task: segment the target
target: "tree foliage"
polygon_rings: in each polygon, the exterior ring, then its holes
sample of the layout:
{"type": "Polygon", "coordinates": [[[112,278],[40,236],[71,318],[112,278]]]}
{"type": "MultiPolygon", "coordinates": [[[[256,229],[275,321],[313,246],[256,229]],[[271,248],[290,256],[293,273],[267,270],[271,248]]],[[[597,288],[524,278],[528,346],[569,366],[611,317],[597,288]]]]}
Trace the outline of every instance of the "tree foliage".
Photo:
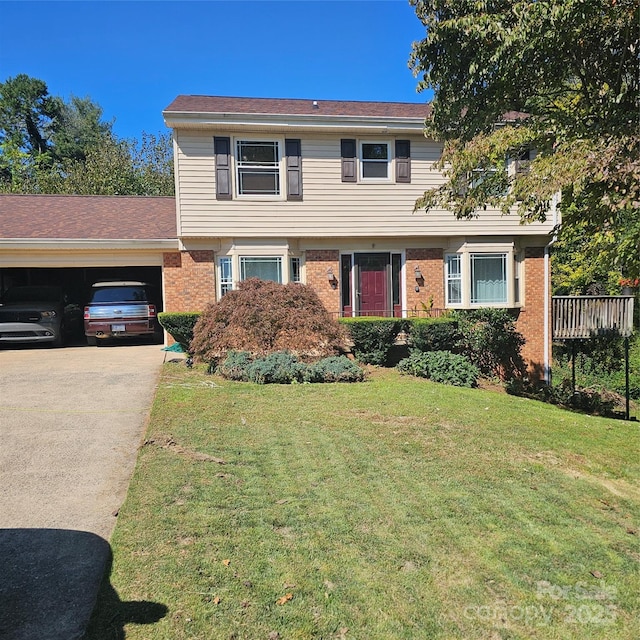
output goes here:
{"type": "Polygon", "coordinates": [[[74,96],[68,101],[50,95],[44,82],[21,74],[0,84],[0,192],[27,193],[50,193],[92,195],[174,195],[172,146],[169,134],[152,135],[143,132],[140,140],[119,139],[112,131],[112,122],[104,122],[102,108],[88,97],[82,98],[74,96]]]}
{"type": "Polygon", "coordinates": [[[498,207],[506,213],[516,209],[524,221],[545,220],[558,193],[564,232],[583,235],[582,253],[595,257],[617,271],[632,276],[640,276],[640,220],[637,211],[640,201],[640,109],[638,64],[640,29],[640,5],[634,0],[410,0],[427,31],[425,39],[414,44],[410,65],[421,78],[419,89],[434,88],[432,111],[427,121],[427,133],[444,143],[440,166],[447,177],[444,185],[426,192],[415,208],[447,207],[461,218],[474,216],[485,207],[498,207]],[[519,164],[520,172],[508,159],[521,159],[528,150],[535,150],[535,156],[519,164]]]}

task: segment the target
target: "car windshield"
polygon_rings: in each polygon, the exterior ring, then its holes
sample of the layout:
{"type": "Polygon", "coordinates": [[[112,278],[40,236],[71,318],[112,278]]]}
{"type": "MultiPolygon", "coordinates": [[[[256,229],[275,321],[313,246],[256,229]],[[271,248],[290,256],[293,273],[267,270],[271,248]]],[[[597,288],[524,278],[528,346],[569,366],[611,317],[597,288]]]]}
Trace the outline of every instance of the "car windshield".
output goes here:
{"type": "Polygon", "coordinates": [[[93,303],[146,302],[147,298],[146,292],[144,287],[122,286],[118,287],[111,287],[97,288],[94,292],[92,300],[93,303]]]}
{"type": "Polygon", "coordinates": [[[50,286],[26,286],[22,287],[15,287],[10,289],[3,295],[3,303],[43,302],[56,302],[61,300],[61,291],[58,287],[50,286]]]}

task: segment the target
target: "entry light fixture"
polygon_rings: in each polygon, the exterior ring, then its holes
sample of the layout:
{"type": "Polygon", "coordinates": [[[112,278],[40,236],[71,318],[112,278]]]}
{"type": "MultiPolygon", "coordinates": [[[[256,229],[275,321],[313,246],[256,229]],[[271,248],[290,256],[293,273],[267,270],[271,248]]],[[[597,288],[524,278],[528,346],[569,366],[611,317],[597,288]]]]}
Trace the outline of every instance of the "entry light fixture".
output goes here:
{"type": "Polygon", "coordinates": [[[327,279],[332,288],[336,288],[337,284],[337,279],[331,267],[330,266],[327,270],[327,279]]]}
{"type": "Polygon", "coordinates": [[[414,270],[414,273],[416,281],[420,281],[423,280],[423,275],[421,271],[419,266],[416,266],[414,270]]]}

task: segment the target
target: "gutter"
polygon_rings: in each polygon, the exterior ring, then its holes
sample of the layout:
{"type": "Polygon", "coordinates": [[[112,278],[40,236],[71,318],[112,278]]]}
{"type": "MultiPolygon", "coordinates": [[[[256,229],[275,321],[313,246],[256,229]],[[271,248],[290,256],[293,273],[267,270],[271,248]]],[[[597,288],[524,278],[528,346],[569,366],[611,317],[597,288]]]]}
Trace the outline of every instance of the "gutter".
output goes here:
{"type": "Polygon", "coordinates": [[[185,112],[176,112],[164,111],[163,115],[167,128],[201,128],[256,127],[268,129],[282,129],[309,130],[342,130],[349,131],[360,130],[381,133],[404,132],[414,132],[420,135],[423,131],[425,119],[398,117],[327,116],[321,118],[317,115],[265,114],[211,113],[185,112]]]}
{"type": "Polygon", "coordinates": [[[62,251],[69,250],[152,250],[165,249],[167,250],[178,249],[178,238],[140,239],[92,239],[22,238],[5,238],[0,240],[0,250],[58,250],[62,251]]]}

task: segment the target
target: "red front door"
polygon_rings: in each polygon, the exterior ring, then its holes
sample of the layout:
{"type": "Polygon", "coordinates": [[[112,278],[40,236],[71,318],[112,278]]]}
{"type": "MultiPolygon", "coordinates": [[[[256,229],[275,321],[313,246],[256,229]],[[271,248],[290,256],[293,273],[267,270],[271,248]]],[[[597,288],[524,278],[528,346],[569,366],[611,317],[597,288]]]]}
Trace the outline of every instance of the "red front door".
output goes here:
{"type": "Polygon", "coordinates": [[[359,315],[378,316],[390,315],[390,305],[388,293],[389,268],[390,260],[389,254],[356,254],[355,259],[358,275],[359,315]]]}

